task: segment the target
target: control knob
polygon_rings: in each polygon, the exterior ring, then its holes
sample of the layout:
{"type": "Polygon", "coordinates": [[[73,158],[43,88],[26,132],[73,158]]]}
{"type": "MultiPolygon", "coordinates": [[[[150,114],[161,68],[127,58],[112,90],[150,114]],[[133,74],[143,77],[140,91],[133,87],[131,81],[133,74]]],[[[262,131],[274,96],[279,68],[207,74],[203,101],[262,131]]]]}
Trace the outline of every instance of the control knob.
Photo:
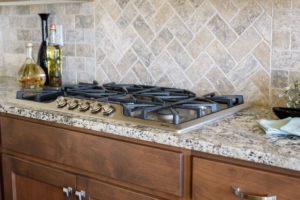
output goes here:
{"type": "Polygon", "coordinates": [[[79,104],[79,109],[81,112],[85,112],[85,111],[89,110],[90,106],[90,103],[85,101],[81,101],[79,104]]]}
{"type": "Polygon", "coordinates": [[[79,104],[79,101],[75,99],[70,99],[67,104],[68,104],[68,108],[69,110],[73,110],[77,108],[79,104]]]}
{"type": "Polygon", "coordinates": [[[94,102],[96,103],[92,103],[90,106],[92,115],[93,114],[96,114],[100,112],[101,112],[102,108],[102,105],[98,102],[94,102]]]}
{"type": "Polygon", "coordinates": [[[62,97],[57,98],[56,103],[57,103],[57,107],[60,108],[62,108],[66,106],[68,102],[68,100],[64,97],[60,96],[62,97]]]}
{"type": "Polygon", "coordinates": [[[115,112],[115,108],[111,105],[110,104],[106,104],[102,107],[103,111],[103,115],[108,116],[115,112]]]}

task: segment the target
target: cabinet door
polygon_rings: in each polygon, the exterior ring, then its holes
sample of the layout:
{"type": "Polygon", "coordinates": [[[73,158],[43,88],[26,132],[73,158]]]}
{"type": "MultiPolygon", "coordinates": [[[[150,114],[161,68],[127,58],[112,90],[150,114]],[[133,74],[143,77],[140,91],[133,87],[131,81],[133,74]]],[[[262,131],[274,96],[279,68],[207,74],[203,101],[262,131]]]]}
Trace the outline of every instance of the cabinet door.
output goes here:
{"type": "MultiPolygon", "coordinates": [[[[240,198],[236,197],[231,190],[231,187],[239,187],[244,194],[253,195],[261,197],[264,197],[268,195],[275,195],[278,200],[300,200],[300,179],[287,176],[245,167],[198,158],[193,158],[193,200],[239,200],[240,198]]],[[[253,199],[266,199],[268,198],[251,198],[253,199]]],[[[252,199],[249,197],[244,197],[244,199],[252,199]]]]}
{"type": "Polygon", "coordinates": [[[3,165],[3,170],[4,190],[4,194],[5,200],[62,200],[66,199],[63,192],[63,187],[70,187],[75,188],[76,182],[76,178],[74,175],[66,173],[62,171],[53,169],[42,165],[36,164],[23,160],[18,159],[5,155],[4,154],[2,159],[3,165]]]}
{"type": "Polygon", "coordinates": [[[142,194],[112,185],[98,181],[94,180],[84,177],[78,177],[77,180],[77,191],[84,191],[86,195],[86,199],[95,200],[159,200],[159,199],[142,194]]]}

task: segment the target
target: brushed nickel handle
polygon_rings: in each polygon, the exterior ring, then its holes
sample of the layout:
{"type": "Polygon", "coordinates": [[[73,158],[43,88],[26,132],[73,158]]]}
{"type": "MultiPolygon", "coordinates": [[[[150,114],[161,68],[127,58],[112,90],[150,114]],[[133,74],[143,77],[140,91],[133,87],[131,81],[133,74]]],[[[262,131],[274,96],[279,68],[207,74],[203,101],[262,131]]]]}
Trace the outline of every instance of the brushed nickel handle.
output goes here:
{"type": "Polygon", "coordinates": [[[63,187],[63,192],[65,196],[65,197],[69,198],[72,194],[73,192],[73,188],[71,187],[63,187]]]}
{"type": "Polygon", "coordinates": [[[82,191],[77,191],[76,190],[75,195],[77,199],[78,200],[83,200],[85,197],[85,191],[84,191],[80,190],[82,191]]]}
{"type": "Polygon", "coordinates": [[[249,200],[276,200],[276,196],[274,195],[269,195],[264,197],[262,196],[248,195],[250,194],[243,193],[239,187],[231,187],[231,190],[235,196],[239,197],[240,199],[249,200]]]}

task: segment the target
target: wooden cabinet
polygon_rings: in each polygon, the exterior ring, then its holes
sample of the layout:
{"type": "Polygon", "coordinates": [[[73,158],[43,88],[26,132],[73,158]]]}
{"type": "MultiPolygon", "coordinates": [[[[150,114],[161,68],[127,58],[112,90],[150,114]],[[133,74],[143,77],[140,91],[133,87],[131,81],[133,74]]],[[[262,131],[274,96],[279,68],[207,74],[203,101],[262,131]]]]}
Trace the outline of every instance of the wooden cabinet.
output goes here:
{"type": "Polygon", "coordinates": [[[4,155],[3,158],[5,190],[5,200],[59,200],[74,199],[75,195],[82,191],[84,194],[84,199],[103,200],[159,200],[159,199],[122,188],[97,181],[86,177],[78,176],[74,174],[65,172],[27,161],[4,155]],[[64,192],[64,188],[66,191],[69,187],[70,190],[68,198],[64,192]]]}
{"type": "Polygon", "coordinates": [[[4,200],[51,200],[63,200],[65,199],[63,191],[63,187],[70,187],[75,188],[76,184],[76,176],[62,171],[53,169],[45,166],[32,163],[24,160],[18,159],[5,155],[4,154],[2,158],[3,164],[3,170],[4,192],[4,200]]]}
{"type": "MultiPolygon", "coordinates": [[[[75,171],[83,176],[96,176],[109,182],[109,184],[87,179],[85,187],[79,190],[89,190],[93,198],[101,200],[108,195],[114,195],[112,200],[138,199],[145,200],[156,199],[149,196],[123,189],[118,186],[124,186],[135,191],[139,191],[146,192],[154,196],[162,196],[163,198],[180,199],[183,195],[183,154],[179,151],[167,150],[118,140],[79,132],[47,125],[7,117],[2,117],[1,137],[3,148],[10,153],[27,156],[31,159],[35,159],[42,160],[53,165],[58,165],[75,171]],[[112,185],[111,183],[117,184],[118,187],[112,185]],[[100,186],[103,190],[97,190],[100,186]]],[[[60,190],[68,185],[59,184],[60,190]]],[[[78,183],[84,182],[82,178],[78,178],[78,183]]],[[[23,163],[18,162],[15,166],[23,163]]],[[[4,170],[7,175],[7,169],[4,170]]],[[[7,192],[7,187],[4,191],[7,192]]],[[[6,180],[10,179],[5,177],[6,180]]],[[[10,198],[4,198],[9,200],[10,198]]]]}
{"type": "Polygon", "coordinates": [[[250,195],[249,200],[252,195],[262,197],[270,195],[275,195],[278,200],[296,200],[300,199],[300,179],[292,177],[286,175],[276,174],[266,171],[220,162],[217,161],[193,157],[193,185],[192,190],[193,200],[238,200],[231,190],[231,187],[239,187],[241,192],[250,195]]]}

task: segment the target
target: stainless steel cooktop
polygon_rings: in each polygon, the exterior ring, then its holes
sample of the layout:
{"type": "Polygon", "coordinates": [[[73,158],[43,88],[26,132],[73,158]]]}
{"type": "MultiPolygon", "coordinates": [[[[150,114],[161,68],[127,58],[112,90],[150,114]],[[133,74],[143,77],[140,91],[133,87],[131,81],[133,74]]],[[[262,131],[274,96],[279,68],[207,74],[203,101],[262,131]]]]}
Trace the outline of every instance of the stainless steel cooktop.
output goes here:
{"type": "Polygon", "coordinates": [[[51,106],[70,113],[75,113],[86,116],[90,116],[131,123],[146,126],[174,131],[178,133],[186,133],[203,125],[225,117],[248,107],[248,105],[244,103],[243,96],[239,95],[234,95],[218,96],[213,93],[198,97],[191,91],[173,88],[160,87],[143,85],[121,84],[110,83],[100,86],[96,83],[92,84],[81,83],[76,85],[66,86],[60,91],[55,90],[31,91],[18,91],[17,96],[18,99],[25,99],[29,100],[50,102],[51,106]]]}

